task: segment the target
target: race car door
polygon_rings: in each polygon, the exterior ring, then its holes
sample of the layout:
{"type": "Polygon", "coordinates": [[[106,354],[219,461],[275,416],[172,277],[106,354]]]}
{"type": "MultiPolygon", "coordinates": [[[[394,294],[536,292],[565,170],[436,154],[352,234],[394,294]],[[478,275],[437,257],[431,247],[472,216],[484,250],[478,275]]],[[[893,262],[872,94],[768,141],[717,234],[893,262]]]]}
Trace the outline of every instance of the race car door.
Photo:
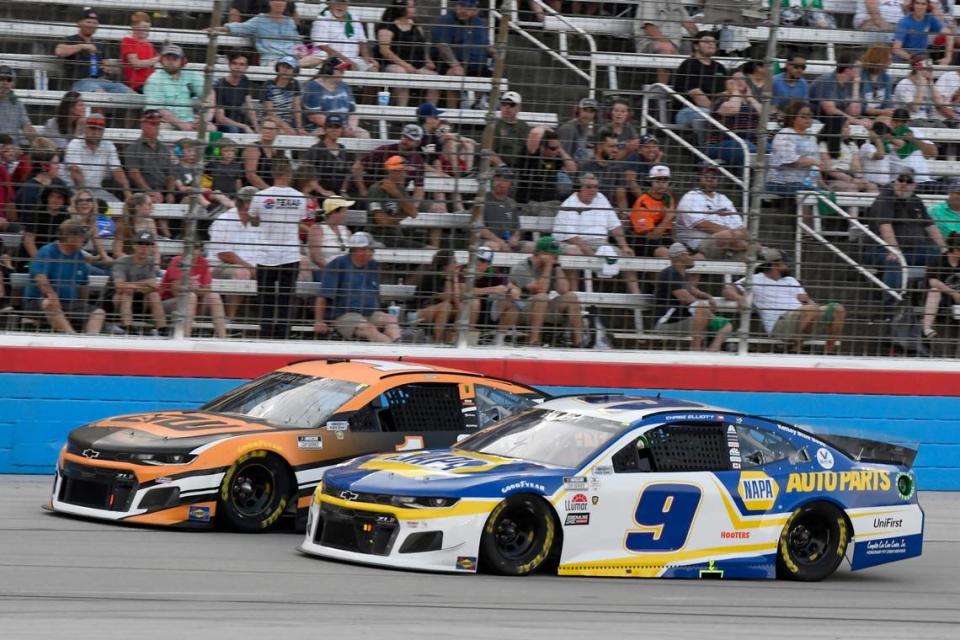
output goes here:
{"type": "Polygon", "coordinates": [[[708,421],[682,421],[660,424],[627,441],[621,440],[592,466],[588,476],[567,479],[561,520],[564,526],[564,547],[560,573],[586,575],[669,576],[697,576],[712,569],[727,540],[724,536],[735,531],[728,515],[721,476],[740,474],[731,464],[736,436],[728,438],[727,425],[721,419],[708,421]]]}
{"type": "Polygon", "coordinates": [[[376,432],[382,434],[383,445],[379,449],[385,451],[391,450],[404,451],[425,448],[451,446],[459,436],[468,432],[469,422],[475,423],[475,409],[472,384],[465,385],[457,382],[414,381],[399,385],[386,390],[371,402],[351,416],[349,420],[350,431],[354,434],[376,432]]]}

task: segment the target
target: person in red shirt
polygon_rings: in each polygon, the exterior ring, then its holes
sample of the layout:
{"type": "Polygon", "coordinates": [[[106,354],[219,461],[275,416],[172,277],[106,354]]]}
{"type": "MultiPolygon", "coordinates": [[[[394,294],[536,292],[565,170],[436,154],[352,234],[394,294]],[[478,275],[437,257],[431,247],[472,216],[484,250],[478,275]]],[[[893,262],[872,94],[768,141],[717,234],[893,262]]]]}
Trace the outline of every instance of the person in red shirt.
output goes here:
{"type": "MultiPolygon", "coordinates": [[[[226,322],[223,303],[219,294],[211,290],[212,276],[207,259],[203,255],[203,246],[199,243],[194,245],[193,260],[190,271],[187,315],[184,320],[183,331],[188,338],[191,334],[193,320],[197,313],[198,301],[200,305],[200,313],[207,312],[212,317],[215,338],[226,339],[226,322]]],[[[160,287],[160,295],[166,312],[171,313],[176,310],[181,289],[183,271],[181,267],[182,256],[177,256],[172,259],[163,276],[160,287]]]]}
{"type": "Polygon", "coordinates": [[[148,40],[151,24],[147,13],[138,10],[131,18],[132,28],[132,35],[123,37],[121,44],[121,57],[124,82],[130,89],[142,93],[142,87],[153,72],[156,65],[160,59],[152,43],[148,40]]]}

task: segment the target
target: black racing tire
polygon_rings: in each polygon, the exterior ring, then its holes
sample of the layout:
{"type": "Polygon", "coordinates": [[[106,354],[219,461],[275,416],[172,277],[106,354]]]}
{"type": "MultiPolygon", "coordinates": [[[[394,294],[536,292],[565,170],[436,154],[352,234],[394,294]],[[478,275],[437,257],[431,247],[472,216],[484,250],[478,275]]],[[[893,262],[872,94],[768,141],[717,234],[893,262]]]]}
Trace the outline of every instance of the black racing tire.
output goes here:
{"type": "Polygon", "coordinates": [[[805,505],[794,511],[788,519],[779,539],[777,555],[777,574],[779,578],[800,581],[820,581],[833,574],[843,559],[851,533],[848,522],[843,512],[833,504],[822,502],[805,505]]]}
{"type": "Polygon", "coordinates": [[[266,530],[276,522],[287,508],[292,490],[289,469],[279,457],[266,451],[251,451],[240,456],[231,466],[225,475],[220,488],[217,513],[219,521],[229,528],[240,532],[258,532],[266,530]]]}
{"type": "Polygon", "coordinates": [[[498,504],[491,513],[484,527],[480,544],[481,568],[498,574],[518,576],[531,574],[544,566],[550,558],[558,535],[557,521],[550,507],[542,498],[527,494],[520,494],[509,497],[498,504]]]}

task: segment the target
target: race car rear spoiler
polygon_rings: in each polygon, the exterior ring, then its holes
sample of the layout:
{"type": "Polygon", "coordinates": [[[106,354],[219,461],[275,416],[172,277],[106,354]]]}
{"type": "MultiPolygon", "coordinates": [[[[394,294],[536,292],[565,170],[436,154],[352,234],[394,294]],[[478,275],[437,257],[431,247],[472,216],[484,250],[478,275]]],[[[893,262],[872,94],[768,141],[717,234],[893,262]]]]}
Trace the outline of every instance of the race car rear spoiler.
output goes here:
{"type": "Polygon", "coordinates": [[[818,437],[832,446],[842,451],[855,460],[862,462],[871,462],[885,464],[901,465],[908,468],[912,466],[917,454],[917,449],[890,443],[856,437],[817,433],[818,437]]]}

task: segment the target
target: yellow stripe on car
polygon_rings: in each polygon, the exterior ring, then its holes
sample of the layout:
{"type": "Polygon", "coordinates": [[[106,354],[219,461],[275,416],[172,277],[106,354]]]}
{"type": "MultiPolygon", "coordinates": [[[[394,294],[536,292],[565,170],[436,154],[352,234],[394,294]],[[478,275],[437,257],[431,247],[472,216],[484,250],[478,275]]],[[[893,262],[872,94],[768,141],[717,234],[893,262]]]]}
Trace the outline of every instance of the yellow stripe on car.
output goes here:
{"type": "Polygon", "coordinates": [[[391,514],[400,520],[420,520],[488,514],[501,500],[461,500],[451,507],[431,508],[406,508],[374,503],[364,503],[346,500],[327,495],[317,495],[317,504],[324,503],[356,510],[391,514]]]}
{"type": "Polygon", "coordinates": [[[657,577],[673,566],[694,561],[710,559],[714,560],[732,557],[743,557],[774,552],[778,546],[775,542],[716,547],[668,553],[658,553],[642,554],[637,556],[577,563],[561,564],[558,570],[559,575],[619,576],[632,577],[657,577]]]}

